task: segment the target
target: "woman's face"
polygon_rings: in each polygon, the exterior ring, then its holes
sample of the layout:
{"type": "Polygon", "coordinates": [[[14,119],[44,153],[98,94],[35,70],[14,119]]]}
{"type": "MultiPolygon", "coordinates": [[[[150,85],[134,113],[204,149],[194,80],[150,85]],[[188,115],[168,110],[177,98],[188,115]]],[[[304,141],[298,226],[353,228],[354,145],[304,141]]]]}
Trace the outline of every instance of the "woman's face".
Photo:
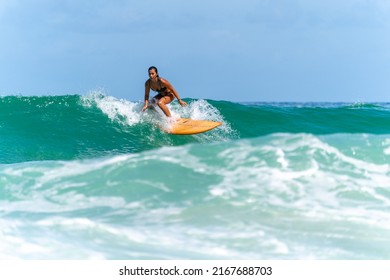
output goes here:
{"type": "Polygon", "coordinates": [[[150,69],[152,70],[149,70],[149,75],[150,79],[154,80],[157,76],[157,74],[155,70],[154,69],[150,69]]]}

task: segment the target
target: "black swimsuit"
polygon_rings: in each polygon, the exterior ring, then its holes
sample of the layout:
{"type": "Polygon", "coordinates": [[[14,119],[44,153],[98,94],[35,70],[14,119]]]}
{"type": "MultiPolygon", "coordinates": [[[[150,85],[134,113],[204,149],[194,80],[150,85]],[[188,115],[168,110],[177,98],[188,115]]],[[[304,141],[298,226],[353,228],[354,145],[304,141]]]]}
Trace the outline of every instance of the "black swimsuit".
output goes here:
{"type": "Polygon", "coordinates": [[[166,87],[162,87],[161,84],[161,82],[159,78],[158,77],[159,86],[160,84],[160,89],[157,89],[155,90],[151,87],[150,82],[151,84],[151,80],[149,80],[149,86],[152,90],[157,92],[163,96],[166,96],[164,95],[169,94],[169,92],[165,93],[165,92],[167,89],[166,87]]]}

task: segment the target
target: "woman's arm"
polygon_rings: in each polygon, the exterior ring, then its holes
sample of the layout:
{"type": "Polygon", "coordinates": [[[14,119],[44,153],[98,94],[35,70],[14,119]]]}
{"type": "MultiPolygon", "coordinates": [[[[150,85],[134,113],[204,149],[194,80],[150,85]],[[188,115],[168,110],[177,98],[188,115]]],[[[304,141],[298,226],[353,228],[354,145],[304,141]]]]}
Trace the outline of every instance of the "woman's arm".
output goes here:
{"type": "Polygon", "coordinates": [[[168,80],[161,78],[160,79],[162,86],[163,86],[170,90],[174,96],[178,99],[179,104],[182,106],[187,106],[187,103],[182,100],[181,99],[178,93],[170,83],[168,80]]]}
{"type": "Polygon", "coordinates": [[[144,106],[142,110],[143,111],[144,111],[148,108],[149,98],[150,88],[149,81],[148,79],[145,83],[145,93],[144,102],[144,106]]]}

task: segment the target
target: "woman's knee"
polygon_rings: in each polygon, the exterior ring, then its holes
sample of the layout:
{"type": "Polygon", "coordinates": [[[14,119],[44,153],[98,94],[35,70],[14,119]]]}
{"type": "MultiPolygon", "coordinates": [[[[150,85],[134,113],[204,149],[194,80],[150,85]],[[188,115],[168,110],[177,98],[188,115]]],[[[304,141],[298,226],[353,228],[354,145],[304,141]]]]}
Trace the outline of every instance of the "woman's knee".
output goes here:
{"type": "Polygon", "coordinates": [[[166,104],[165,100],[163,99],[165,98],[162,98],[158,100],[157,104],[161,107],[161,106],[165,106],[166,104]]]}

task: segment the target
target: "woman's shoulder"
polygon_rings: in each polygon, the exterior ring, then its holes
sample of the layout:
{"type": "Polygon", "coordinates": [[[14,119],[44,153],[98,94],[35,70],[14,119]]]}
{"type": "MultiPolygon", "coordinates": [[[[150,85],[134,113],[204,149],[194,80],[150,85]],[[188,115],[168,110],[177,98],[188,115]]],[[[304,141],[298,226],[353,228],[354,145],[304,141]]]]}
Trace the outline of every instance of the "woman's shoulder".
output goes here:
{"type": "Polygon", "coordinates": [[[170,82],[166,79],[161,77],[159,77],[160,82],[163,84],[164,84],[168,85],[169,83],[170,82]]]}
{"type": "Polygon", "coordinates": [[[145,83],[145,86],[150,86],[150,79],[147,79],[145,83]]]}

